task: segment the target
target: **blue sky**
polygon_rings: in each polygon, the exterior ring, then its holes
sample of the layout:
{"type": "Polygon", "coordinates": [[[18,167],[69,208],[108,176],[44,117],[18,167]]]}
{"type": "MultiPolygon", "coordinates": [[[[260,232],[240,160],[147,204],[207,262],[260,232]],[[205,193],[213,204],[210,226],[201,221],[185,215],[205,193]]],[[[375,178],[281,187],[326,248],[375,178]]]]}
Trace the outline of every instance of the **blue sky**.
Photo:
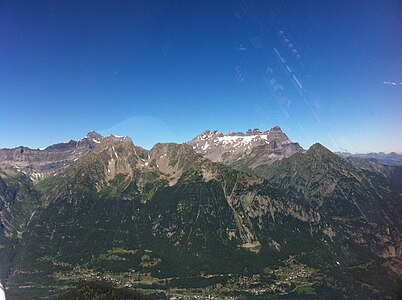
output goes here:
{"type": "Polygon", "coordinates": [[[402,4],[399,0],[379,1],[282,1],[148,1],[4,1],[0,2],[0,147],[28,146],[34,148],[65,140],[81,138],[90,130],[131,136],[135,144],[148,148],[158,141],[185,142],[206,129],[245,131],[249,128],[267,129],[279,124],[290,138],[306,148],[318,141],[334,151],[345,150],[353,152],[390,151],[402,152],[402,4]]]}

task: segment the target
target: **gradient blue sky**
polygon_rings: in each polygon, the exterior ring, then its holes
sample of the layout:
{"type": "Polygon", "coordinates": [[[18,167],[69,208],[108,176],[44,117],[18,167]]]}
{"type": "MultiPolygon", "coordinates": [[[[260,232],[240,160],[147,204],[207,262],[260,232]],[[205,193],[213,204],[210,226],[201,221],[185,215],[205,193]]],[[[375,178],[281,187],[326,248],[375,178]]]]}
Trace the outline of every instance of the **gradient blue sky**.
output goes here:
{"type": "Polygon", "coordinates": [[[246,1],[15,1],[0,1],[0,147],[28,146],[34,148],[84,136],[90,130],[131,136],[135,144],[148,148],[158,141],[185,142],[206,129],[244,131],[250,128],[268,129],[278,124],[291,138],[307,148],[316,141],[335,151],[367,152],[372,151],[402,151],[402,2],[397,0],[381,1],[246,1]]]}

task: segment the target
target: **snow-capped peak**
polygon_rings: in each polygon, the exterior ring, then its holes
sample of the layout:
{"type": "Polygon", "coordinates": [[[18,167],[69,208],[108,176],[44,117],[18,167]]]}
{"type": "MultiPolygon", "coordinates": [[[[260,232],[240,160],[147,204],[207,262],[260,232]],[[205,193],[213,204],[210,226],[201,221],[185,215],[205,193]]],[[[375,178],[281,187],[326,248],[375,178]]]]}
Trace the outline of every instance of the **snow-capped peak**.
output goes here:
{"type": "Polygon", "coordinates": [[[188,142],[198,154],[200,154],[214,161],[223,162],[236,161],[245,155],[250,154],[256,147],[264,147],[267,156],[274,153],[275,157],[287,156],[289,150],[282,150],[286,148],[289,149],[288,145],[294,145],[294,149],[297,151],[302,148],[296,143],[292,143],[278,125],[268,130],[264,131],[257,128],[247,130],[246,133],[229,131],[226,135],[223,134],[219,131],[215,130],[214,131],[206,130],[192,140],[188,142]]]}

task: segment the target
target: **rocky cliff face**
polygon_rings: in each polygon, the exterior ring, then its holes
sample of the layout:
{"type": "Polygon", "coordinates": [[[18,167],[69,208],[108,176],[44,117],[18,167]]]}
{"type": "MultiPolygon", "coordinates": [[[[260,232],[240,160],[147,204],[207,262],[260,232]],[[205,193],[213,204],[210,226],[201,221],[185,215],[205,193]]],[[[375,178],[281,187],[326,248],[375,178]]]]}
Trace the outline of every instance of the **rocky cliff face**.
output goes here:
{"type": "Polygon", "coordinates": [[[258,129],[249,130],[245,133],[239,132],[229,132],[225,135],[218,131],[212,131],[207,130],[188,142],[197,153],[215,162],[218,162],[241,169],[253,169],[261,165],[269,164],[276,160],[304,151],[298,143],[292,143],[279,126],[276,126],[264,132],[258,129]]]}
{"type": "Polygon", "coordinates": [[[32,149],[25,147],[19,147],[11,149],[0,149],[0,166],[11,166],[20,170],[29,176],[32,180],[37,181],[43,178],[56,173],[62,170],[75,161],[87,153],[92,151],[95,146],[101,141],[102,136],[92,130],[87,136],[77,141],[71,140],[67,142],[55,144],[43,149],[32,149]]]}

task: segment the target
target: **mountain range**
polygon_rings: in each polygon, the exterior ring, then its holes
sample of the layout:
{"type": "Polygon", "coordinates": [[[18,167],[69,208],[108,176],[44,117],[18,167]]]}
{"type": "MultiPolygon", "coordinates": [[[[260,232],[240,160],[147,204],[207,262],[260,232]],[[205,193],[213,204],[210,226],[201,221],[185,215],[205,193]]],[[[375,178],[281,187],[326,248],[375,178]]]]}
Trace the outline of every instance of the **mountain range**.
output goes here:
{"type": "Polygon", "coordinates": [[[9,294],[17,297],[49,298],[56,297],[84,282],[101,282],[120,288],[138,289],[156,299],[170,297],[181,299],[298,299],[397,299],[402,277],[402,167],[360,157],[351,159],[334,153],[317,143],[306,150],[288,138],[279,126],[265,131],[257,129],[242,132],[205,131],[185,144],[158,143],[150,151],[136,146],[130,138],[111,135],[104,137],[93,131],[79,141],[70,141],[35,150],[24,147],[0,150],[0,279],[9,294]]]}
{"type": "Polygon", "coordinates": [[[387,154],[383,152],[374,153],[370,153],[362,154],[364,153],[357,154],[353,154],[346,152],[337,152],[335,153],[342,157],[351,160],[356,159],[360,159],[377,161],[381,163],[386,165],[397,166],[401,166],[402,164],[402,155],[397,153],[393,152],[387,154]]]}

